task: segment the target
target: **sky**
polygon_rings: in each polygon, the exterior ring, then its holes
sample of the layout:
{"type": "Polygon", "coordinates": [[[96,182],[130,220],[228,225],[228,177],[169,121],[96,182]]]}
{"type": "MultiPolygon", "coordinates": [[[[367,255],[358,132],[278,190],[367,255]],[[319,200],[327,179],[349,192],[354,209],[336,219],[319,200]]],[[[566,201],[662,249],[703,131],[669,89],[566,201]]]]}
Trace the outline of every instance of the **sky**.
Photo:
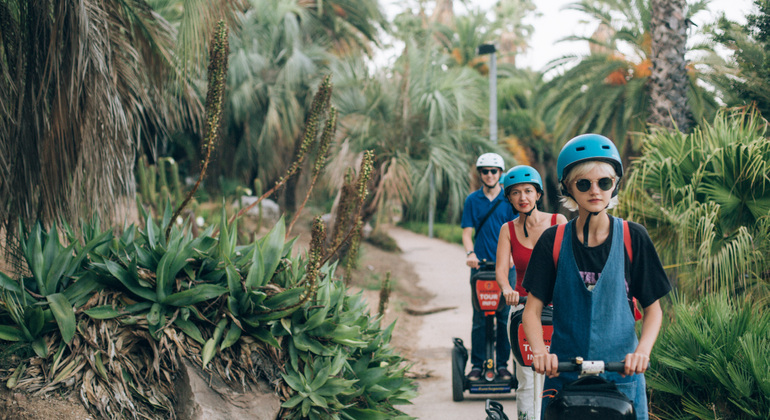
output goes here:
{"type": "MultiPolygon", "coordinates": [[[[534,25],[534,32],[531,38],[529,50],[524,54],[517,57],[517,67],[529,67],[537,70],[541,69],[550,61],[567,54],[588,53],[588,45],[583,42],[556,42],[569,35],[589,35],[596,29],[596,23],[581,23],[581,19],[585,19],[584,15],[576,11],[560,10],[566,5],[576,0],[534,0],[540,16],[527,19],[525,22],[534,25]]],[[[711,0],[709,12],[702,12],[695,16],[694,23],[698,25],[714,22],[720,13],[724,12],[728,18],[743,23],[746,16],[753,8],[753,0],[711,0]]],[[[415,3],[402,0],[381,0],[387,15],[391,19],[402,11],[407,3],[415,3]]],[[[376,61],[385,64],[399,51],[399,46],[381,53],[376,61]]],[[[474,0],[470,2],[473,8],[490,9],[496,0],[474,0]]],[[[465,8],[460,1],[455,1],[455,14],[465,14],[465,8]]]]}

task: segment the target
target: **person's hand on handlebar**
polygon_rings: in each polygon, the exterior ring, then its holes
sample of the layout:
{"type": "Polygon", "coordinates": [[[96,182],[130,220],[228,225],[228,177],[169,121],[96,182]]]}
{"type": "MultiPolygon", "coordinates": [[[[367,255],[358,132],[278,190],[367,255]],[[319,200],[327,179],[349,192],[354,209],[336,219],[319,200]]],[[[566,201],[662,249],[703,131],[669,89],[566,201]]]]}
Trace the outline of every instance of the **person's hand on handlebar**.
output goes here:
{"type": "Polygon", "coordinates": [[[626,376],[636,374],[640,374],[645,372],[649,366],[650,359],[648,355],[640,352],[636,352],[627,354],[624,360],[625,364],[625,370],[622,376],[626,376]]]}
{"type": "Polygon", "coordinates": [[[533,358],[532,367],[537,373],[544,374],[551,378],[555,377],[559,375],[558,370],[558,363],[559,363],[557,355],[546,352],[544,353],[533,353],[533,358]]]}
{"type": "Polygon", "coordinates": [[[519,304],[519,293],[509,286],[503,288],[502,292],[505,299],[507,305],[515,306],[519,304]]]}
{"type": "Polygon", "coordinates": [[[466,261],[466,265],[472,268],[477,269],[479,268],[479,260],[475,253],[473,252],[472,252],[467,256],[466,261]]]}

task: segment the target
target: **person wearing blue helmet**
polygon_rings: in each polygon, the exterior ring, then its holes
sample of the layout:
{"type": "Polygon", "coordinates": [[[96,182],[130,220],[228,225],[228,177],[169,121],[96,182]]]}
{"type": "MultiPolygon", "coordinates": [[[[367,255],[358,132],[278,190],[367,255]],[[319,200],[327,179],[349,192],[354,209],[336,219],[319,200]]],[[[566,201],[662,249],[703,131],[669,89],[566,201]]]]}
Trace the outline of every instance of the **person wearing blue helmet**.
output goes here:
{"type": "MultiPolygon", "coordinates": [[[[471,279],[479,270],[481,260],[495,262],[499,230],[501,225],[515,217],[510,207],[504,204],[504,194],[499,181],[505,168],[504,159],[497,153],[484,153],[477,159],[476,168],[483,188],[469,194],[465,200],[461,219],[462,239],[466,254],[466,265],[471,268],[471,279]]],[[[482,374],[487,340],[484,313],[474,308],[471,336],[471,369],[467,378],[473,381],[479,380],[482,374]]],[[[511,352],[507,329],[510,307],[506,306],[502,311],[496,313],[496,345],[497,377],[501,379],[511,379],[513,375],[506,369],[511,352]]],[[[512,267],[508,276],[512,279],[515,273],[512,267]]]]}
{"type": "MultiPolygon", "coordinates": [[[[541,212],[538,207],[543,193],[542,179],[538,171],[531,166],[519,165],[510,169],[503,177],[502,181],[505,195],[513,210],[519,217],[503,225],[500,230],[496,258],[496,278],[507,304],[514,306],[519,305],[519,296],[527,296],[527,291],[521,286],[534,247],[542,233],[551,226],[568,222],[564,215],[541,212]],[[516,269],[516,279],[515,288],[511,286],[508,280],[508,266],[499,262],[507,262],[512,259],[516,269]]],[[[518,381],[517,396],[518,420],[534,420],[538,418],[539,408],[536,404],[540,400],[534,397],[542,392],[542,377],[536,379],[531,368],[517,365],[515,373],[518,381]]],[[[516,307],[512,310],[518,310],[522,307],[516,307]]]]}
{"type": "MultiPolygon", "coordinates": [[[[557,160],[557,173],[560,183],[563,205],[578,215],[565,225],[547,229],[535,245],[523,283],[529,295],[523,316],[523,326],[534,356],[533,366],[537,373],[546,373],[545,389],[551,391],[551,397],[577,378],[575,373],[557,373],[558,360],[568,360],[580,356],[588,360],[625,361],[624,374],[606,373],[602,375],[633,401],[638,419],[648,419],[644,373],[649,365],[649,357],[660,330],[663,314],[658,300],[670,292],[671,286],[652,242],[644,226],[608,215],[607,210],[617,204],[618,183],[625,172],[616,145],[609,139],[596,133],[576,136],[564,145],[557,160]],[[541,314],[543,306],[553,302],[553,332],[549,348],[543,341],[541,314]],[[633,299],[637,299],[643,309],[641,336],[636,337],[633,299]]],[[[543,414],[551,399],[543,397],[543,414]]]]}

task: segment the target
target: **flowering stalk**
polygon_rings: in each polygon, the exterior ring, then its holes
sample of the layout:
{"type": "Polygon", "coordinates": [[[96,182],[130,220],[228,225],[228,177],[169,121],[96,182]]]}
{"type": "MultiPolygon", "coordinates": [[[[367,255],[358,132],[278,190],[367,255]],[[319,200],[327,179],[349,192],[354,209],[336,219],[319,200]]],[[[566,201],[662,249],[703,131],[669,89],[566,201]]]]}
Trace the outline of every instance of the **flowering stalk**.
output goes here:
{"type": "Polygon", "coordinates": [[[212,38],[209,54],[208,81],[208,89],[206,101],[206,118],[204,130],[203,153],[204,157],[197,182],[174,213],[169,224],[166,228],[165,235],[168,240],[173,222],[181,213],[193,197],[200,185],[205,175],[211,159],[211,153],[219,136],[221,126],[228,65],[229,50],[228,29],[224,22],[220,20],[217,25],[212,38]]]}
{"type": "Polygon", "coordinates": [[[257,205],[264,199],[272,194],[284,185],[290,178],[296,174],[303,163],[307,152],[315,142],[319,123],[323,114],[329,107],[332,90],[331,75],[324,76],[324,78],[312,102],[305,126],[305,129],[300,147],[296,158],[284,176],[280,178],[272,188],[264,193],[253,203],[233,215],[229,221],[231,223],[236,219],[257,205]]]}
{"type": "Polygon", "coordinates": [[[326,125],[319,144],[317,152],[316,159],[313,169],[311,182],[303,201],[295,213],[289,226],[286,233],[286,237],[288,238],[301,212],[307,204],[314,186],[325,168],[328,158],[328,154],[330,146],[336,132],[337,117],[338,113],[335,107],[331,106],[329,113],[329,117],[326,122],[326,125]]]}

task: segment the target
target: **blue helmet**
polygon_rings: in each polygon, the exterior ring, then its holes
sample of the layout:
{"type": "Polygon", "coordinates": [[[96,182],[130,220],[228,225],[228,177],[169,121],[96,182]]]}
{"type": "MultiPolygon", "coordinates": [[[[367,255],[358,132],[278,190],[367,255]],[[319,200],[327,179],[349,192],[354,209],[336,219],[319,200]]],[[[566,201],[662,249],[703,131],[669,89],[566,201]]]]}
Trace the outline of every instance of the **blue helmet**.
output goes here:
{"type": "Polygon", "coordinates": [[[510,169],[503,177],[501,181],[505,191],[508,187],[523,183],[534,184],[539,192],[543,192],[542,179],[537,170],[530,166],[523,165],[519,165],[510,169]]]}
{"type": "Polygon", "coordinates": [[[567,174],[573,166],[581,162],[595,160],[607,162],[614,166],[617,176],[622,178],[623,172],[622,162],[617,148],[611,140],[599,134],[584,134],[573,138],[564,145],[558,157],[557,164],[557,177],[560,183],[563,182],[567,174]]]}

